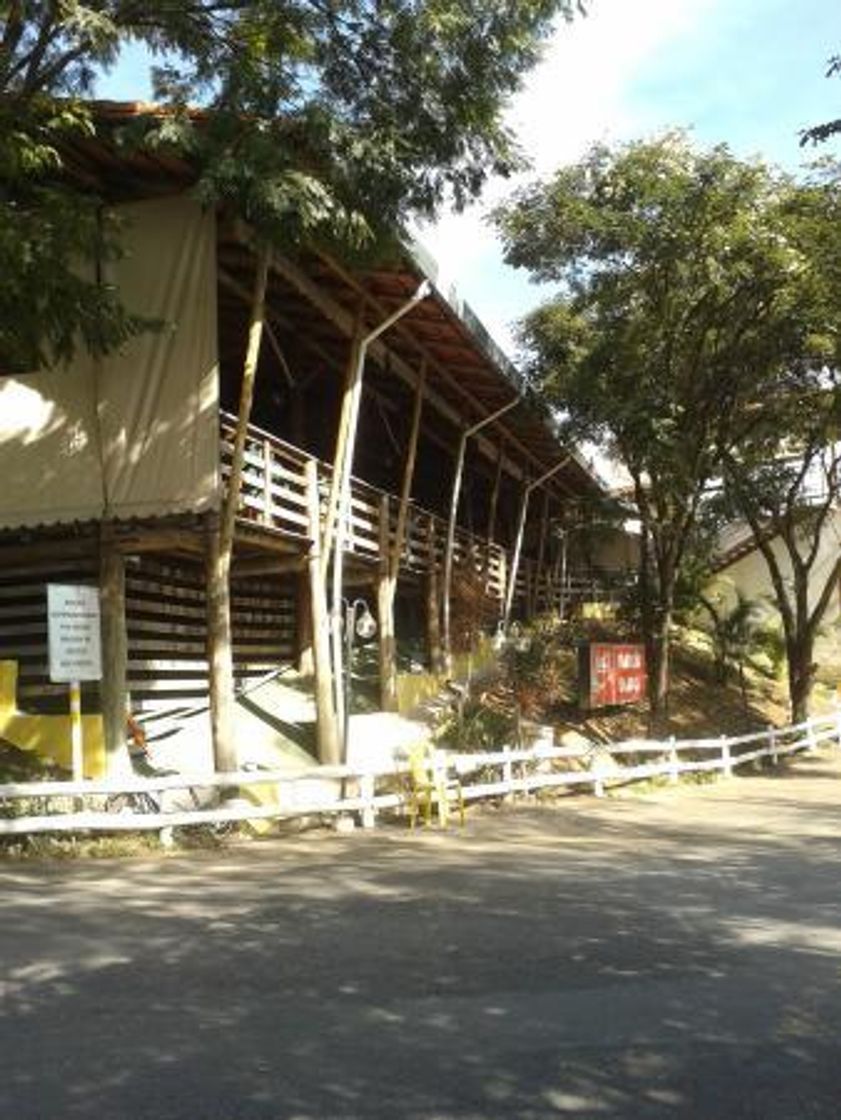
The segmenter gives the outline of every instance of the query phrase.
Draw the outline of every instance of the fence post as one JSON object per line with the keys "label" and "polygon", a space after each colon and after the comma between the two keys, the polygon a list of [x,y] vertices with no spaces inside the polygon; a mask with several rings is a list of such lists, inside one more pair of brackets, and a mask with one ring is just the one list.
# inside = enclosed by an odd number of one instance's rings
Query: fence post
{"label": "fence post", "polygon": [[447,764],[445,752],[436,749],[433,754],[431,770],[434,790],[438,799],[438,811],[439,825],[446,826],[449,819],[449,800],[447,788]]}
{"label": "fence post", "polygon": [[375,792],[375,778],[373,773],[367,773],[360,776],[359,789],[363,805],[361,812],[362,828],[371,830],[376,824],[376,810],[373,804]]}
{"label": "fence post", "polygon": [[593,779],[593,792],[596,797],[601,798],[605,796],[604,783],[600,773],[600,758],[594,753],[591,760],[590,769]]}
{"label": "fence post", "polygon": [[807,720],[807,729],[808,751],[811,752],[817,750],[817,745],[813,720],[811,716]]}
{"label": "fence post", "polygon": [[776,729],[773,725],[769,725],[768,732],[770,755],[773,765],[777,766],[778,762],[777,740]]}
{"label": "fence post", "polygon": [[679,761],[678,752],[675,743],[675,735],[669,736],[669,780],[673,783],[678,783],[679,779]]}
{"label": "fence post", "polygon": [[725,735],[721,735],[722,762],[722,771],[724,776],[729,778],[733,776],[733,768],[730,744]]}
{"label": "fence post", "polygon": [[507,788],[503,799],[509,802],[514,800],[513,779],[513,767],[510,756],[512,752],[510,746],[505,746],[503,749],[504,760],[502,765],[503,781]]}

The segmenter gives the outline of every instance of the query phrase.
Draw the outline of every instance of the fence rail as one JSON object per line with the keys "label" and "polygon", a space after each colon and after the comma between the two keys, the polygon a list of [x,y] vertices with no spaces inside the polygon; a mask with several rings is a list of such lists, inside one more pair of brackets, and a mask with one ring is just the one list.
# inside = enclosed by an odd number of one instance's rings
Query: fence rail
{"label": "fence rail", "polygon": [[[50,833],[164,831],[177,827],[289,818],[305,815],[361,813],[363,826],[372,826],[378,812],[407,810],[410,795],[405,785],[414,769],[406,755],[384,765],[315,767],[295,772],[251,770],[220,775],[176,774],[105,781],[48,781],[0,784],[0,836]],[[729,777],[740,767],[767,757],[775,764],[781,757],[816,748],[822,742],[835,741],[841,747],[841,710],[794,725],[740,736],[667,741],[633,740],[586,749],[557,747],[546,744],[475,753],[430,752],[430,785],[442,797],[468,801],[533,793],[541,789],[588,786],[600,797],[607,786],[665,776],[676,783],[683,774],[718,771]],[[165,799],[166,792],[189,792],[196,807],[144,812],[106,810],[107,799],[119,795]],[[206,797],[225,789],[244,791],[257,786],[274,791],[274,804],[255,804],[241,800],[219,806],[201,807],[196,791]],[[341,791],[349,782],[356,790],[346,797]],[[35,813],[24,802],[42,802]],[[630,758],[630,764],[621,765],[616,757]]]}

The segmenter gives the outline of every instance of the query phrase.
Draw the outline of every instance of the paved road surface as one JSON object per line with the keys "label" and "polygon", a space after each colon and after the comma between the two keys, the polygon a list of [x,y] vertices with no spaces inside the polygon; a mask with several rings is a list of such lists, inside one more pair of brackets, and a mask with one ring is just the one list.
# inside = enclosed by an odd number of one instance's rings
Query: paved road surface
{"label": "paved road surface", "polygon": [[601,803],[581,797],[558,806],[474,814],[463,834],[317,836],[188,857],[94,863],[6,864],[0,868],[2,1017],[0,1033],[0,1117],[186,1120],[393,1120],[704,1117],[710,1120],[804,1120],[841,1118],[841,767],[824,756],[800,761],[786,777],[758,777]]}

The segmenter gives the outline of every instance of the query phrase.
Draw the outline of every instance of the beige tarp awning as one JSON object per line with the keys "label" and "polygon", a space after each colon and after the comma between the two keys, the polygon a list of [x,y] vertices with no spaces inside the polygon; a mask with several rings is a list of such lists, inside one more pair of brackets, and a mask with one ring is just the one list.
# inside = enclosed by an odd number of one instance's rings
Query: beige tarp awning
{"label": "beige tarp awning", "polygon": [[164,322],[163,330],[143,334],[99,363],[80,353],[68,367],[19,377],[0,376],[0,529],[106,517],[150,517],[211,508],[219,502],[218,366],[217,359],[215,216],[183,196],[120,206],[125,256],[110,267],[127,309]]}

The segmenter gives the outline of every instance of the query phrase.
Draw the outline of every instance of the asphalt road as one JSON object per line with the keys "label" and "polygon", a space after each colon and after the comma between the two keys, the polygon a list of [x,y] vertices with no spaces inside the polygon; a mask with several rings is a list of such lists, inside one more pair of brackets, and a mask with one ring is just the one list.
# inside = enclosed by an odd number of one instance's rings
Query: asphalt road
{"label": "asphalt road", "polygon": [[0,1117],[186,1120],[298,1120],[366,1118],[397,1120],[704,1117],[713,1120],[837,1120],[841,1115],[841,767],[827,755],[799,762],[785,777],[756,777],[600,803],[581,797],[556,806],[488,811],[471,817],[463,833],[410,835],[399,830],[268,842],[228,851],[148,860],[0,865]]}

